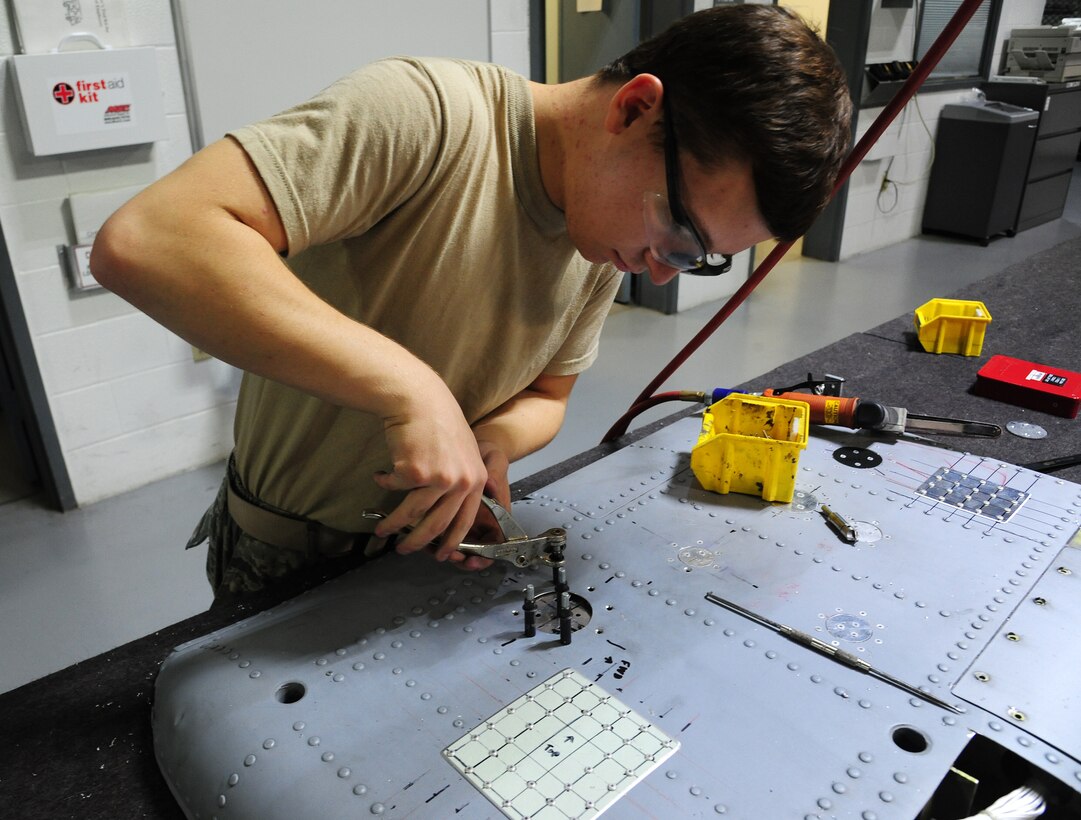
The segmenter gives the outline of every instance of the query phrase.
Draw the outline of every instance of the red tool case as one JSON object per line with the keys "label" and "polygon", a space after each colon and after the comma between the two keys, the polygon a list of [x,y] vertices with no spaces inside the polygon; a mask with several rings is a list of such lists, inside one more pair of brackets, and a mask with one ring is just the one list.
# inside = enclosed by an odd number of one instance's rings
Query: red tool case
{"label": "red tool case", "polygon": [[1081,408],[1081,374],[1048,365],[1039,364],[1001,355],[995,355],[978,371],[975,392],[981,395],[1025,407],[1068,418],[1075,418]]}

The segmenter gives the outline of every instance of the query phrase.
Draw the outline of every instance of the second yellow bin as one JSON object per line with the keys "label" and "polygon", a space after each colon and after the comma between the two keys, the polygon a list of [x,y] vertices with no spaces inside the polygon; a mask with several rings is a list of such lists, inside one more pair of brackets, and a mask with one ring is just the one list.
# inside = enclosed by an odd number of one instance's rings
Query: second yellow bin
{"label": "second yellow bin", "polygon": [[987,324],[991,322],[991,316],[983,302],[937,298],[927,302],[916,309],[914,320],[920,343],[926,352],[959,354],[967,356],[978,356],[982,349]]}
{"label": "second yellow bin", "polygon": [[711,406],[704,414],[701,434],[691,453],[691,467],[697,479],[705,489],[721,493],[736,492],[759,496],[768,501],[790,502],[793,498],[800,451],[807,447],[809,407],[805,402],[733,393]]}

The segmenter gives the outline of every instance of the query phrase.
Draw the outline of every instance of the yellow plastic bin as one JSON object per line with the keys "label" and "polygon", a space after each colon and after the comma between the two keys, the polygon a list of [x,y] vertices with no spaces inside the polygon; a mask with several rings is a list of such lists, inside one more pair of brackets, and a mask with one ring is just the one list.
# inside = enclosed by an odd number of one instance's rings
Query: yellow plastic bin
{"label": "yellow plastic bin", "polygon": [[982,349],[986,327],[991,322],[991,316],[983,302],[937,298],[929,301],[915,310],[915,325],[921,345],[926,352],[959,354],[967,356],[978,356]]}
{"label": "yellow plastic bin", "polygon": [[691,453],[691,468],[704,489],[724,494],[730,491],[759,496],[768,501],[790,502],[793,497],[800,450],[807,447],[809,407],[806,402],[734,393],[711,406],[704,414],[701,435]]}

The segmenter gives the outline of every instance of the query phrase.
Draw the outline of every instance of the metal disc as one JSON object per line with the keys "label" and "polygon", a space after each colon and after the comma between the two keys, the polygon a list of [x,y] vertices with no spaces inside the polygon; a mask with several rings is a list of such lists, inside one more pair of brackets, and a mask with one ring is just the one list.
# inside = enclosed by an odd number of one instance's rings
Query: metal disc
{"label": "metal disc", "polygon": [[838,462],[854,468],[864,469],[877,467],[882,461],[882,457],[874,451],[865,448],[853,447],[843,447],[833,451],[833,458]]}
{"label": "metal disc", "polygon": [[1017,436],[1030,439],[1040,439],[1044,438],[1048,435],[1046,430],[1038,425],[1027,422],[1019,421],[1012,421],[1007,423],[1006,427],[1007,431]]}
{"label": "metal disc", "polygon": [[876,543],[883,538],[883,531],[874,523],[856,520],[852,523],[856,533],[856,539],[858,543]]}
{"label": "metal disc", "polygon": [[842,613],[829,617],[826,622],[826,630],[834,638],[848,642],[860,642],[868,640],[872,636],[874,631],[867,620],[856,615]]}
{"label": "metal disc", "polygon": [[678,553],[679,560],[686,565],[694,567],[709,567],[714,563],[715,555],[712,551],[699,547],[686,547]]}

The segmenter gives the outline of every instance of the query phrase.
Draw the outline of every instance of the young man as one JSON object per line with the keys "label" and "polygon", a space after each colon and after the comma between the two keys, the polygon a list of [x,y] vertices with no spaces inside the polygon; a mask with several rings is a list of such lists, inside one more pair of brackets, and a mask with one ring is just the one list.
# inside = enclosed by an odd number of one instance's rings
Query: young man
{"label": "young man", "polygon": [[397,550],[408,554],[436,541],[435,557],[478,568],[488,562],[456,552],[476,518],[483,491],[508,505],[507,463],[547,444],[559,429],[574,380],[595,358],[600,329],[624,270],[646,273],[656,284],[773,236],[796,238],[824,206],[848,142],[850,105],[844,76],[831,50],[795,16],[771,6],[718,7],[689,17],[592,77],[554,86],[535,84],[496,66],[446,60],[387,59],[346,77],[307,103],[215,142],[118,211],[99,233],[91,261],[97,279],[195,345],[246,371],[237,408],[235,452],[223,490],[191,540],[211,539],[207,573],[218,595],[255,589],[358,549],[368,534],[399,534]]}

